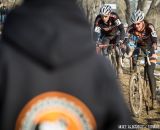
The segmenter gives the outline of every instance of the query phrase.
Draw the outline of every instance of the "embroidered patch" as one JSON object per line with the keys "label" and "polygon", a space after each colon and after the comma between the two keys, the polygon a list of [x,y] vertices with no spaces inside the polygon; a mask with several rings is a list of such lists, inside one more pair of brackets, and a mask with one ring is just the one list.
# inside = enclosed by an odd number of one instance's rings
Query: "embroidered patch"
{"label": "embroidered patch", "polygon": [[40,95],[34,98],[24,107],[19,116],[16,123],[16,126],[15,130],[66,130],[95,130],[96,128],[96,124],[95,119],[92,114],[88,107],[81,101],[75,97],[65,93],[59,92],[48,92]]}

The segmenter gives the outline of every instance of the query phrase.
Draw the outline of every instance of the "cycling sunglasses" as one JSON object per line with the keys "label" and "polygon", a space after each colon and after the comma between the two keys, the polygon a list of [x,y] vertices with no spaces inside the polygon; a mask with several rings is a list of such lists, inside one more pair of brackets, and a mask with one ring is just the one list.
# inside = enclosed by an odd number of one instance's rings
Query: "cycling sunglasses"
{"label": "cycling sunglasses", "polygon": [[134,23],[134,25],[139,25],[143,22],[137,22],[139,23]]}
{"label": "cycling sunglasses", "polygon": [[101,17],[106,18],[110,17],[108,16],[110,15],[101,15]]}

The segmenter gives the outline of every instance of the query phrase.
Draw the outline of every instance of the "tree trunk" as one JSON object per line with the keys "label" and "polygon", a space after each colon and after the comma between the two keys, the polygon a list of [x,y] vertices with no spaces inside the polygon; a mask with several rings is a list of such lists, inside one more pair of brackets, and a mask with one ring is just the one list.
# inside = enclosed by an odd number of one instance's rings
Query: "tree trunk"
{"label": "tree trunk", "polygon": [[130,21],[131,12],[130,11],[131,7],[130,6],[130,1],[129,0],[125,0],[126,8],[125,13],[126,21],[128,24],[129,26],[131,22]]}
{"label": "tree trunk", "polygon": [[150,7],[148,10],[147,15],[146,13],[146,18],[150,16],[151,12],[155,9],[155,5],[157,0],[152,0]]}
{"label": "tree trunk", "polygon": [[137,10],[140,9],[142,11],[144,11],[145,5],[146,7],[147,0],[140,0],[138,1]]}

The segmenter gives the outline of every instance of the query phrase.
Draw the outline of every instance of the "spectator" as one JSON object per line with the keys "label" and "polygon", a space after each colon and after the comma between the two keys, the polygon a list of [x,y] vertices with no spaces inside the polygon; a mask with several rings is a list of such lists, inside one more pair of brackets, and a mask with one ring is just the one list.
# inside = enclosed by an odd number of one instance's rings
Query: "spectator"
{"label": "spectator", "polygon": [[122,97],[116,79],[108,62],[103,57],[97,56],[94,46],[91,42],[92,41],[89,30],[90,30],[89,26],[78,7],[75,1],[71,0],[26,0],[22,5],[16,8],[8,15],[3,28],[0,52],[0,96],[0,130],[49,130],[53,128],[62,130],[66,129],[75,130],[107,130],[117,130],[119,125],[132,123],[130,121],[130,116]]}

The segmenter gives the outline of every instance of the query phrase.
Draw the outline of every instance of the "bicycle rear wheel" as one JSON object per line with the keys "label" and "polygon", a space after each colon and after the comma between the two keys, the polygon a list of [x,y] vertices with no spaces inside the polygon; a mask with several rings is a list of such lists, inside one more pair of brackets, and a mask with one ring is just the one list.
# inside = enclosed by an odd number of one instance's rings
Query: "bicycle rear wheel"
{"label": "bicycle rear wheel", "polygon": [[129,91],[130,106],[133,113],[135,117],[139,117],[141,115],[143,106],[143,102],[142,87],[142,80],[138,73],[133,73],[130,80]]}
{"label": "bicycle rear wheel", "polygon": [[111,65],[113,68],[117,76],[117,64],[115,54],[113,52],[109,52],[108,54],[108,58],[111,64]]}

